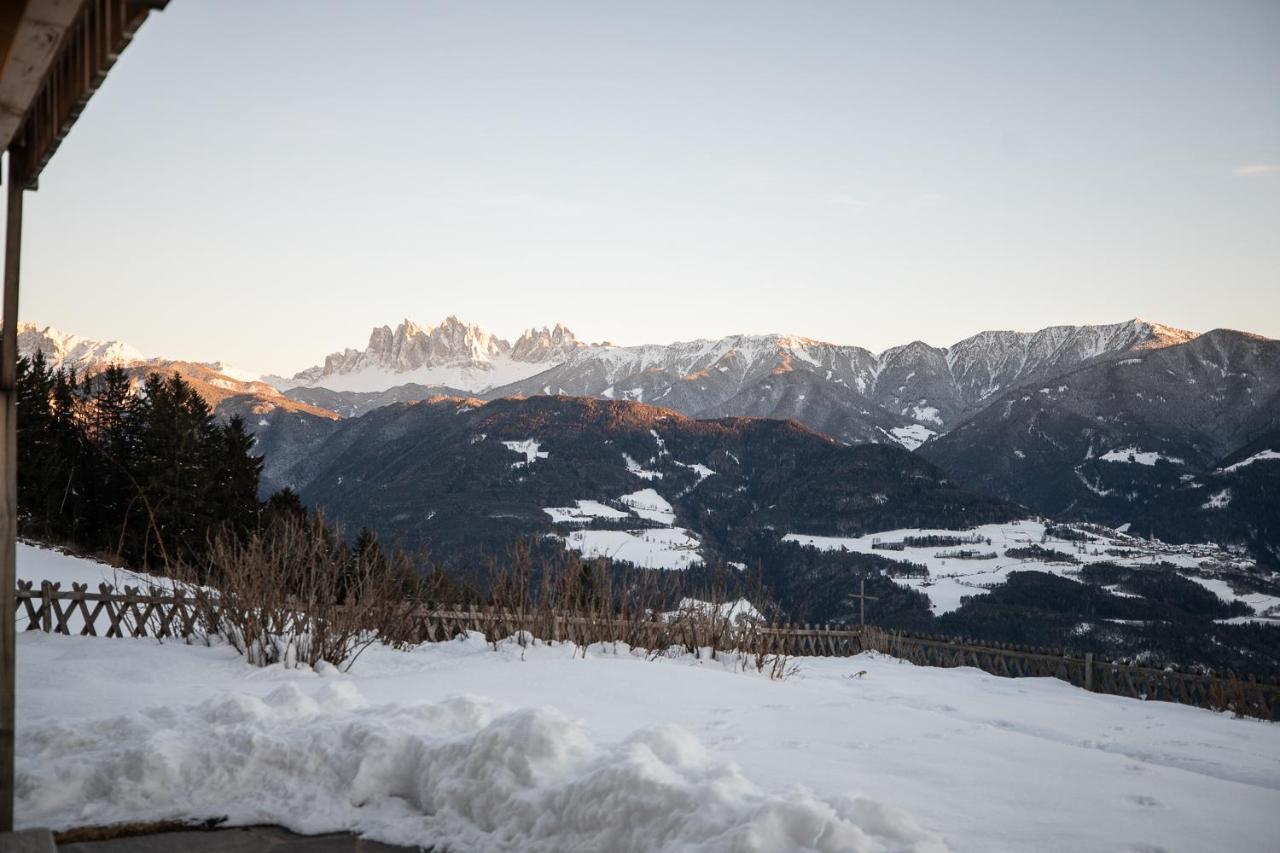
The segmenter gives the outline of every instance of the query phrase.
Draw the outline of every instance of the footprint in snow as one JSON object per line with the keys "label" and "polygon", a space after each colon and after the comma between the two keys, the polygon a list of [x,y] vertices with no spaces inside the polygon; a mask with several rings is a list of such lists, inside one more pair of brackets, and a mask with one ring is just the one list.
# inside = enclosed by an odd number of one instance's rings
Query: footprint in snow
{"label": "footprint in snow", "polygon": [[1162,803],[1158,800],[1152,797],[1144,795],[1130,795],[1125,798],[1136,805],[1146,808],[1158,808],[1162,807]]}

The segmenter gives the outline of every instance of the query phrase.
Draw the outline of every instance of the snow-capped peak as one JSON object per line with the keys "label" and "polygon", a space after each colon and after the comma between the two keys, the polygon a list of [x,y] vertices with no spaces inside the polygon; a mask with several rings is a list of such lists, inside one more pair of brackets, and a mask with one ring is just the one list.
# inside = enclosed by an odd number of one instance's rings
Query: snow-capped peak
{"label": "snow-capped peak", "polygon": [[110,364],[126,364],[145,359],[141,352],[124,342],[113,340],[107,341],[87,338],[48,326],[41,328],[37,324],[19,322],[18,327],[18,347],[20,355],[31,357],[38,351],[42,352],[47,364],[52,368],[75,368],[78,372],[93,371]]}

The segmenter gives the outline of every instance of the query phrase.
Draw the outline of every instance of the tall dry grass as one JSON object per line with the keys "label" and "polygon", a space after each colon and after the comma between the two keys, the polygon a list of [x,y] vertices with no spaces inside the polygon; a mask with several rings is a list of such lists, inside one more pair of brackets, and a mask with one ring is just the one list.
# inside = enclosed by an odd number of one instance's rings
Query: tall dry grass
{"label": "tall dry grass", "polygon": [[[768,615],[777,610],[769,602],[767,591],[758,579],[744,580],[741,573],[723,566],[700,574],[693,581],[686,572],[637,570],[614,567],[605,560],[585,560],[570,552],[553,559],[535,560],[530,548],[521,542],[504,561],[491,561],[487,577],[488,603],[479,606],[496,615],[485,636],[494,646],[511,635],[523,646],[536,640],[572,643],[583,657],[591,646],[603,644],[643,651],[650,659],[681,654],[716,659],[728,653],[735,664],[779,679],[795,671],[780,633],[769,626]],[[750,603],[750,613],[734,606],[745,600]]]}

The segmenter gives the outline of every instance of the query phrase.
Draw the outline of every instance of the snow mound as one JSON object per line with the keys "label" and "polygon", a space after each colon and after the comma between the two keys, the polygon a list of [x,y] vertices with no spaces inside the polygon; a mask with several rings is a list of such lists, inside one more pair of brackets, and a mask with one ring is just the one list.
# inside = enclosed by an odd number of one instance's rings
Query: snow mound
{"label": "snow mound", "polygon": [[687,597],[681,599],[677,610],[663,614],[668,620],[687,615],[695,615],[705,617],[716,617],[737,624],[763,619],[763,615],[747,598],[741,598],[735,601],[716,604],[698,599]]}
{"label": "snow mound", "polygon": [[550,707],[503,711],[490,701],[462,696],[432,704],[371,706],[350,682],[329,682],[311,695],[288,682],[263,698],[232,692],[183,708],[156,708],[69,726],[52,721],[25,728],[19,743],[18,812],[29,825],[64,826],[225,814],[233,824],[278,823],[303,834],[348,830],[391,843],[426,845],[458,851],[771,851],[945,851],[943,841],[901,810],[850,795],[821,799],[799,789],[781,795],[762,791],[732,763],[712,759],[698,738],[672,724],[642,729],[608,747],[593,743],[584,728]]}

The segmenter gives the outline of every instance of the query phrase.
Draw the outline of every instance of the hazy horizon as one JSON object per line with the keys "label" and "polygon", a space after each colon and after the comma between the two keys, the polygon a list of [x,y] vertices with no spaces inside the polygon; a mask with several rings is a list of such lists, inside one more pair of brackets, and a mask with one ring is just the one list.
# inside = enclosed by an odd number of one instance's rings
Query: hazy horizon
{"label": "hazy horizon", "polygon": [[90,337],[124,340],[145,353],[291,374],[344,347],[364,347],[371,328],[408,317],[429,325],[452,313],[512,340],[526,327],[562,322],[584,339],[628,345],[777,331],[880,350],[916,339],[944,347],[979,331],[1118,322],[1134,317],[1199,332],[1223,326],[1280,338],[1280,5],[1272,3],[986,4],[709,3],[488,5],[385,3],[371,10],[339,4],[229,3],[176,3],[147,21],[28,198],[21,318]]}

